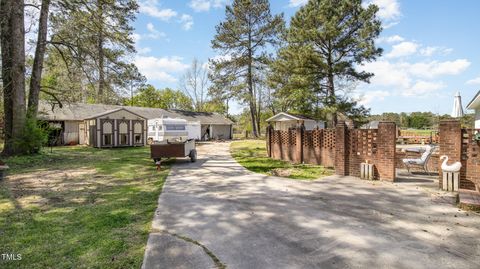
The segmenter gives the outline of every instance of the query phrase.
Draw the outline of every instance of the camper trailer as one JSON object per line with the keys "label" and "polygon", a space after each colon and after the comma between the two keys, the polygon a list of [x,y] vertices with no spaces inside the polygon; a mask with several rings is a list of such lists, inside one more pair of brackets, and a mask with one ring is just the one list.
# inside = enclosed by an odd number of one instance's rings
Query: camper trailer
{"label": "camper trailer", "polygon": [[188,139],[187,125],[187,121],[183,119],[173,118],[157,118],[155,119],[148,120],[148,140],[153,142],[170,141],[184,141]]}

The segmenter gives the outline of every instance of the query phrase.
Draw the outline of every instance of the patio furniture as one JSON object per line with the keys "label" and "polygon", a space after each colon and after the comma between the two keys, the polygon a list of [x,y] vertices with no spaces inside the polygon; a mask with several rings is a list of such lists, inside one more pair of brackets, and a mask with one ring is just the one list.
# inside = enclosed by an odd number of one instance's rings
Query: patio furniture
{"label": "patio furniture", "polygon": [[420,167],[427,173],[429,173],[427,165],[430,158],[435,148],[434,146],[428,145],[425,149],[420,158],[416,159],[404,159],[402,160],[405,165],[406,166],[409,173],[410,173],[410,171],[411,167],[415,166]]}

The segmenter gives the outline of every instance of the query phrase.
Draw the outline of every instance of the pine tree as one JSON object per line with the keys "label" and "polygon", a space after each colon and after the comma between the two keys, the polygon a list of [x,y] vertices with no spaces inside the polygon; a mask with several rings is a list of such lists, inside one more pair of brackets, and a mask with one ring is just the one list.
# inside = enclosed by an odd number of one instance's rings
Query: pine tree
{"label": "pine tree", "polygon": [[225,20],[216,26],[216,34],[212,42],[212,47],[225,56],[223,60],[212,61],[215,69],[223,70],[226,75],[237,78],[236,84],[240,86],[243,90],[236,93],[238,98],[248,104],[252,128],[252,133],[255,137],[259,135],[258,124],[259,120],[257,113],[257,95],[255,91],[255,72],[262,68],[262,64],[266,63],[268,58],[266,50],[269,46],[274,45],[278,42],[278,35],[284,27],[283,15],[272,15],[270,11],[270,6],[268,0],[234,0],[232,4],[226,7],[226,16]]}
{"label": "pine tree", "polygon": [[[361,0],[311,0],[292,17],[290,27],[286,34],[286,46],[279,51],[278,58],[273,67],[274,71],[272,79],[284,94],[291,97],[288,92],[292,92],[294,101],[296,96],[302,98],[309,95],[318,97],[323,109],[331,112],[333,125],[337,123],[337,112],[350,113],[366,113],[365,109],[361,107],[356,107],[356,103],[346,96],[339,96],[338,89],[343,85],[350,86],[356,82],[368,82],[374,74],[357,70],[356,66],[366,62],[375,60],[382,53],[382,49],[376,47],[374,42],[381,32],[381,22],[377,19],[378,6],[372,5],[363,8]],[[303,96],[296,90],[305,91]]]}

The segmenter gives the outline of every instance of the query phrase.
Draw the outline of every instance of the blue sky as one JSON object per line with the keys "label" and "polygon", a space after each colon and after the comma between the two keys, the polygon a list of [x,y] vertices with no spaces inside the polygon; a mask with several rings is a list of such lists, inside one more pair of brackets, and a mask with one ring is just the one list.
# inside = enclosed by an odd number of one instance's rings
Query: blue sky
{"label": "blue sky", "polygon": [[[384,49],[384,54],[375,62],[366,64],[357,68],[376,73],[370,84],[359,84],[352,94],[363,104],[372,109],[372,113],[393,112],[430,111],[436,113],[451,113],[454,93],[459,90],[462,95],[464,106],[471,100],[480,87],[480,1],[474,0],[367,0],[365,4],[373,2],[381,8],[379,14],[385,28],[376,44]],[[211,47],[211,40],[215,33],[215,26],[223,19],[226,0],[140,0],[140,12],[134,25],[137,53],[135,62],[151,84],[159,88],[167,87],[178,88],[180,76],[185,72],[194,57],[203,62],[219,55]],[[271,0],[272,13],[284,13],[287,21],[307,0]],[[237,113],[241,110],[241,106],[235,105],[232,112]]]}

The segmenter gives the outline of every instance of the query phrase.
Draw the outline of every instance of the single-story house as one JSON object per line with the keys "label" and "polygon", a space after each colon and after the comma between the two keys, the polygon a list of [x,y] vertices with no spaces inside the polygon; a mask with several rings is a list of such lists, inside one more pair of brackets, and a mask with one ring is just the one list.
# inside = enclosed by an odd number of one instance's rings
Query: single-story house
{"label": "single-story house", "polygon": [[[39,107],[39,118],[59,127],[57,145],[78,144],[82,144],[94,146],[102,146],[103,140],[107,142],[113,143],[112,146],[124,146],[116,143],[127,140],[132,143],[130,146],[145,144],[148,138],[147,128],[149,120],[161,118],[177,118],[184,119],[193,125],[200,124],[203,131],[201,138],[226,139],[232,139],[232,128],[233,122],[229,119],[219,114],[215,113],[181,111],[177,110],[166,110],[158,108],[153,108],[97,104],[86,104],[80,103],[64,104],[61,108],[57,105],[53,106],[46,102],[40,102]],[[119,127],[116,123],[123,119],[133,121],[128,123],[127,129],[128,137],[125,137],[125,126],[123,123],[121,137],[117,136],[121,133],[114,133]],[[108,135],[104,137],[105,132],[98,132],[103,127],[109,129],[106,116],[110,120],[114,119],[111,132],[111,142]],[[133,120],[140,121],[145,121],[142,123],[143,137],[138,137],[139,131]],[[91,136],[91,129],[94,124],[97,125],[97,136]],[[104,120],[105,126],[100,125],[96,120]],[[137,143],[137,138],[140,138],[141,143]]]}
{"label": "single-story house", "polygon": [[281,112],[265,120],[269,123],[273,125],[274,130],[281,130],[285,131],[291,128],[294,128],[303,124],[306,130],[312,130],[316,128],[325,128],[325,121],[319,121],[303,115],[294,114],[283,112]]}
{"label": "single-story house", "polygon": [[478,92],[475,96],[470,102],[467,106],[467,109],[474,110],[475,112],[475,124],[474,128],[476,129],[480,129],[480,91],[478,91]]}

